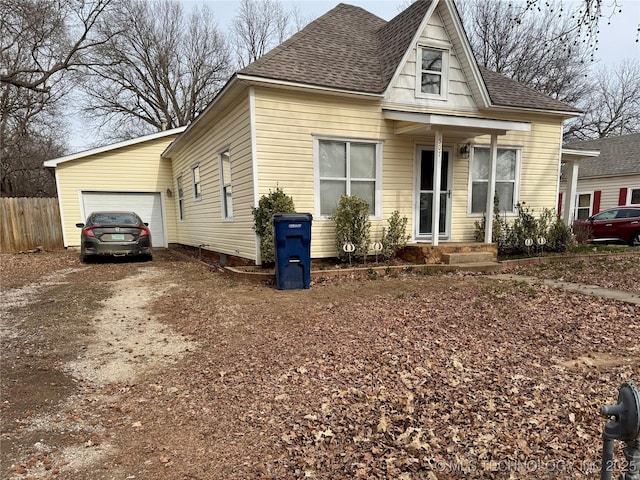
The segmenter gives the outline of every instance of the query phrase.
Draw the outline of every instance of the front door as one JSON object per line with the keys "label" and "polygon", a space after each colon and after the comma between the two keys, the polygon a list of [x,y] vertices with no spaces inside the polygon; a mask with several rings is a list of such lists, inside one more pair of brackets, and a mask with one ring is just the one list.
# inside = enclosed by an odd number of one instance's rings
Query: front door
{"label": "front door", "polygon": [[[433,148],[427,147],[419,147],[417,162],[417,183],[415,204],[416,218],[416,229],[415,236],[417,240],[425,240],[432,237],[432,210],[434,194],[434,179],[435,153]],[[449,152],[443,149],[442,156],[441,183],[439,193],[440,197],[439,238],[445,240],[449,238],[450,232],[450,224],[452,169],[449,159]]]}

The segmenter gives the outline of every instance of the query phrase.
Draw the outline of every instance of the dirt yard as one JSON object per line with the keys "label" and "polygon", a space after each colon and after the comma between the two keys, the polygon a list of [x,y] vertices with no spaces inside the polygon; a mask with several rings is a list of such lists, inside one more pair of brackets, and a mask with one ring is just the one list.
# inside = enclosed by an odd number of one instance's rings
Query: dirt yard
{"label": "dirt yard", "polygon": [[[269,287],[238,284],[198,263],[171,252],[159,252],[152,263],[103,263],[83,265],[72,252],[1,256],[0,332],[2,344],[0,415],[1,425],[0,477],[11,479],[109,480],[114,479],[393,479],[598,479],[602,425],[598,408],[615,402],[619,385],[630,378],[640,384],[640,312],[630,305],[571,294],[543,286],[464,275],[406,275],[316,283],[311,290],[282,292]],[[640,279],[637,263],[625,271]]]}

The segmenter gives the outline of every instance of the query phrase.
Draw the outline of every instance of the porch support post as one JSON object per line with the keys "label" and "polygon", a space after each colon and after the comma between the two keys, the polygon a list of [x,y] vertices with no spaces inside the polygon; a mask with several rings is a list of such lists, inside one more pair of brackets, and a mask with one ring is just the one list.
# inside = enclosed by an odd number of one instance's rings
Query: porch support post
{"label": "porch support post", "polygon": [[492,233],[494,209],[495,192],[497,157],[497,134],[491,134],[490,157],[490,162],[487,197],[485,230],[485,243],[492,243]]}
{"label": "porch support post", "polygon": [[578,174],[579,166],[577,161],[573,160],[568,160],[566,163],[566,187],[563,209],[563,220],[566,225],[571,226],[573,221],[575,208]]}
{"label": "porch support post", "polygon": [[442,157],[442,145],[443,141],[442,136],[442,131],[438,128],[435,132],[435,145],[433,190],[432,213],[432,246],[437,247],[439,240],[440,195],[441,185]]}

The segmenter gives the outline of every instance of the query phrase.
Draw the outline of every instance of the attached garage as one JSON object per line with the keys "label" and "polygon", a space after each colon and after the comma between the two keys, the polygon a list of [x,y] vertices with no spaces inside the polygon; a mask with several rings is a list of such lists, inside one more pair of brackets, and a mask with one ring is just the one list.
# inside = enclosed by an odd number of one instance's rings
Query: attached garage
{"label": "attached garage", "polygon": [[80,232],[75,223],[84,223],[90,212],[108,210],[135,211],[150,227],[154,247],[167,247],[169,243],[177,243],[176,223],[177,219],[176,203],[177,189],[173,182],[171,160],[161,159],[161,154],[167,147],[184,129],[184,127],[161,132],[47,161],[43,165],[55,169],[56,180],[65,247],[80,247]]}
{"label": "attached garage", "polygon": [[137,213],[144,222],[148,223],[151,233],[152,245],[155,247],[167,247],[167,237],[164,224],[165,224],[163,211],[161,193],[113,192],[97,192],[81,191],[82,215],[85,219],[91,212],[108,210],[115,211],[129,211]]}

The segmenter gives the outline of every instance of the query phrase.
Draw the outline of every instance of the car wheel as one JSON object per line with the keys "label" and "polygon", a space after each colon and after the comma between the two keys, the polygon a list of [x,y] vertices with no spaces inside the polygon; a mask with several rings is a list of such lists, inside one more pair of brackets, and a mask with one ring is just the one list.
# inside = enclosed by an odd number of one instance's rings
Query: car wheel
{"label": "car wheel", "polygon": [[640,246],[640,231],[636,231],[636,232],[632,234],[630,244],[632,246]]}

